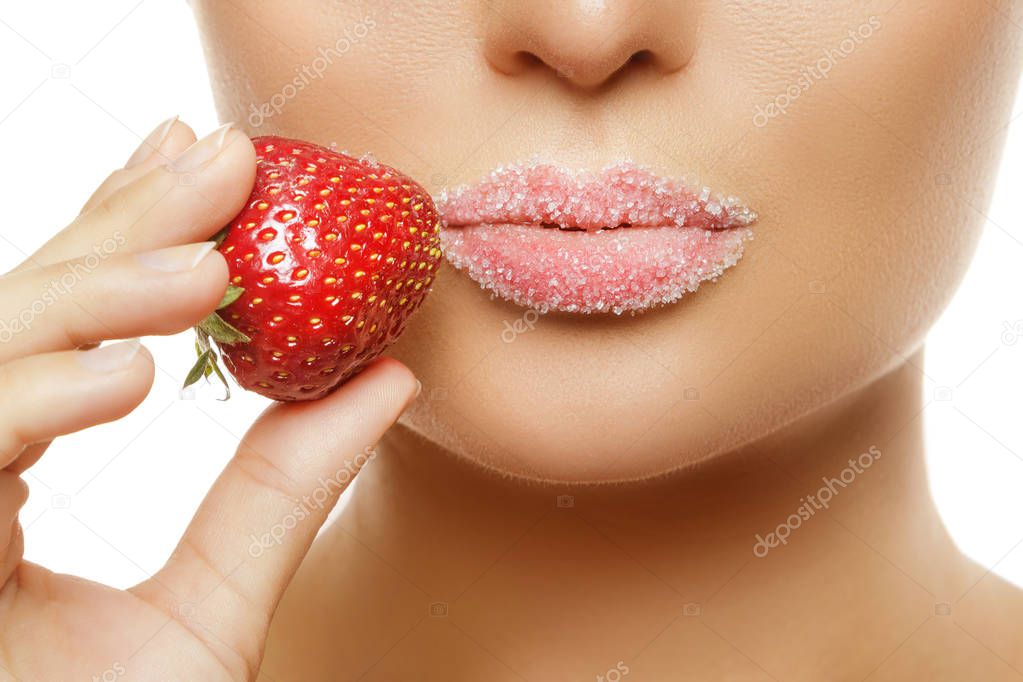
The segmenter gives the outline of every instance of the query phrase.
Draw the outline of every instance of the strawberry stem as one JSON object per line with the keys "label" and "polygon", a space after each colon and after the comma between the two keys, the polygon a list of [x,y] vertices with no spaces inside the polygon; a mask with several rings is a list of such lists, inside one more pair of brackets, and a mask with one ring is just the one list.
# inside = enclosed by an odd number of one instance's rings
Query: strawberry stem
{"label": "strawberry stem", "polygon": [[[225,387],[225,396],[222,400],[230,400],[230,386],[219,365],[220,357],[214,345],[244,343],[251,343],[251,338],[227,322],[214,311],[195,327],[196,337],[195,347],[198,358],[186,377],[182,388],[186,388],[198,382],[200,378],[208,378],[214,373]],[[216,310],[220,310],[237,301],[244,292],[244,288],[233,285],[229,285]]]}

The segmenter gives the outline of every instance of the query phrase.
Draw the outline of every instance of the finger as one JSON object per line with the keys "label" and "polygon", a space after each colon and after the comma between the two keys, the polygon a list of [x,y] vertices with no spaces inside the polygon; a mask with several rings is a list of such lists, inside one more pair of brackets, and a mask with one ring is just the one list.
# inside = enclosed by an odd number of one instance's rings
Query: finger
{"label": "finger", "polygon": [[0,363],[30,354],[70,349],[99,340],[174,333],[187,329],[211,312],[220,301],[227,286],[228,273],[226,263],[211,241],[136,254],[97,256],[7,276],[0,279]]}
{"label": "finger", "polygon": [[117,190],[142,177],[147,173],[157,167],[169,163],[197,140],[196,136],[189,126],[179,121],[175,116],[157,126],[143,141],[128,159],[124,167],[112,172],[97,189],[81,209],[83,214],[108,198]]}
{"label": "finger", "polygon": [[152,358],[136,339],[86,351],[69,351],[30,356],[0,366],[0,468],[8,467],[31,445],[122,417],[133,409],[144,399],[152,384],[154,369]]}
{"label": "finger", "polygon": [[28,487],[18,475],[10,472],[0,471],[0,586],[5,584],[21,560],[24,547],[20,526],[18,522],[18,513],[28,499]]}
{"label": "finger", "polygon": [[215,234],[243,208],[252,190],[255,174],[255,152],[249,139],[241,132],[225,126],[192,145],[169,165],[158,165],[138,179],[118,189],[81,215],[60,233],[40,248],[28,261],[35,266],[46,265],[79,257],[112,242],[120,243],[125,251],[137,252],[188,242],[207,240]]}
{"label": "finger", "polygon": [[27,446],[24,450],[6,470],[17,474],[21,474],[35,464],[45,453],[52,442],[51,440],[44,440]]}
{"label": "finger", "polygon": [[254,425],[200,507],[167,565],[151,580],[136,588],[140,595],[169,606],[188,602],[193,618],[219,642],[247,659],[250,655],[258,662],[258,644],[280,597],[340,493],[372,454],[371,449],[415,396],[417,382],[409,370],[395,360],[384,358],[375,362],[333,394],[319,401],[273,405]]}
{"label": "finger", "polygon": [[[157,126],[142,142],[127,160],[125,166],[111,173],[95,191],[82,208],[80,215],[91,210],[110,197],[118,190],[143,177],[154,169],[171,162],[197,140],[190,127],[173,117]],[[76,242],[74,230],[65,230],[52,239],[44,248],[60,247],[70,254],[67,259],[80,256],[93,245]],[[12,271],[16,272],[35,268],[51,263],[42,249]]]}

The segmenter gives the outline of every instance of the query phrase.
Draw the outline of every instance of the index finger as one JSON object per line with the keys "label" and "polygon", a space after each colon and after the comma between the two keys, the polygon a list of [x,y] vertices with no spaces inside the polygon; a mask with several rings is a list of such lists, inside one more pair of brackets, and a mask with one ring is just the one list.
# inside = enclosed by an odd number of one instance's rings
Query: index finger
{"label": "index finger", "polygon": [[[173,164],[158,164],[138,178],[115,190],[77,218],[70,225],[39,249],[30,259],[30,268],[70,260],[92,251],[96,246],[116,236],[124,240],[120,251],[132,253],[208,239],[219,231],[245,204],[252,189],[255,175],[255,152],[247,135],[229,126],[224,126],[195,143],[176,158]],[[197,159],[195,152],[199,152],[199,166],[178,167],[180,161],[187,158]]]}

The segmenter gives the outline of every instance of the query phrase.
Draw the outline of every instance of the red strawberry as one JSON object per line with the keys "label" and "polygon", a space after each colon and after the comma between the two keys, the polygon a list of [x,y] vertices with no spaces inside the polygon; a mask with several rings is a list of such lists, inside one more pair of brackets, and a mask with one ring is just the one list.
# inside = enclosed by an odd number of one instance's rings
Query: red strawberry
{"label": "red strawberry", "polygon": [[328,394],[379,354],[401,334],[408,319],[427,295],[439,260],[439,216],[431,198],[422,187],[398,171],[372,161],[356,159],[310,143],[269,136],[252,139],[257,153],[256,182],[247,207],[224,229],[220,250],[229,264],[231,284],[220,310],[198,327],[200,359],[186,381],[186,386],[215,371],[221,378],[212,337],[226,358],[228,367],[241,386],[280,401],[311,400]]}

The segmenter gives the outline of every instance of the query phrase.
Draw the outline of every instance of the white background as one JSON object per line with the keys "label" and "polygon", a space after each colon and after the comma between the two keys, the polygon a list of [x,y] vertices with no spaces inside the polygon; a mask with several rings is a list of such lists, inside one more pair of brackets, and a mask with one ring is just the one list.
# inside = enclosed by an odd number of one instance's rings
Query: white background
{"label": "white background", "polygon": [[[5,64],[0,91],[0,173],[0,271],[11,268],[74,217],[86,197],[109,170],[121,165],[144,135],[159,121],[177,113],[201,134],[217,125],[195,29],[186,3],[124,0],[97,3],[69,1],[7,4],[0,12],[0,63]],[[22,518],[27,532],[27,557],[51,568],[125,587],[138,581],[160,567],[202,496],[265,401],[238,391],[230,403],[215,402],[215,391],[207,390],[196,400],[180,400],[177,388],[192,359],[190,336],[145,339],[159,365],[155,387],[144,405],[122,421],[59,440],[27,477],[33,493]],[[1023,400],[1020,378],[1023,374],[1023,236],[1019,218],[1023,213],[1023,120],[1014,122],[1023,105],[1017,102],[999,181],[977,257],[956,299],[933,332],[926,361],[930,474],[933,492],[953,536],[970,556],[1023,587]]]}

